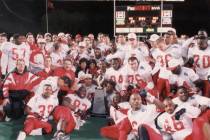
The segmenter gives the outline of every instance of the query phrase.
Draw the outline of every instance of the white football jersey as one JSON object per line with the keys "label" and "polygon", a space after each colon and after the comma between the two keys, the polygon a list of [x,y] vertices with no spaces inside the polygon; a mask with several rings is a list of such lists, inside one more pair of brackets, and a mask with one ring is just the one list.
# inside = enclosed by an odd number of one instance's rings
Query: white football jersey
{"label": "white football jersey", "polygon": [[124,52],[125,54],[124,64],[127,64],[128,63],[128,59],[131,57],[136,57],[140,62],[145,61],[145,57],[148,56],[142,52],[141,48],[138,47],[134,49],[135,48],[131,48],[129,45],[129,48],[127,52]]}
{"label": "white football jersey", "polygon": [[63,61],[65,57],[63,54],[64,53],[56,53],[52,52],[50,55],[50,56],[52,59],[52,65],[57,66],[57,67],[62,66],[63,62]]}
{"label": "white football jersey", "polygon": [[[168,133],[172,135],[173,139],[178,140],[182,140],[187,136],[191,134],[192,130],[192,118],[197,118],[201,112],[197,107],[194,107],[189,104],[186,103],[181,105],[177,107],[176,107],[175,111],[171,114],[165,112],[158,117],[158,122],[157,120],[158,125],[161,129],[161,131]],[[180,120],[175,119],[175,113],[179,111],[181,110],[179,109],[186,109],[186,112],[181,115],[179,119]]]}
{"label": "white football jersey", "polygon": [[[110,108],[110,117],[114,120],[115,124],[117,124],[123,120],[123,119],[127,117],[127,114],[122,113],[121,111],[116,109],[112,106]],[[120,102],[119,104],[118,102],[118,107],[119,105],[120,109],[127,110],[131,109],[131,107],[129,103],[130,102]]]}
{"label": "white football jersey", "polygon": [[54,49],[53,46],[54,43],[52,42],[47,42],[49,43],[46,43],[45,49],[49,54],[54,51],[52,50]]}
{"label": "white football jersey", "polygon": [[[83,98],[83,99],[78,96],[75,94],[68,94],[66,97],[70,98],[71,102],[71,104],[75,106],[77,111],[78,110],[86,111],[91,107],[91,103],[87,98]],[[85,120],[82,120],[81,117],[76,114],[73,114],[73,117],[76,123],[76,125],[75,129],[78,130],[79,130],[82,125],[83,127],[83,125],[85,122]]]}
{"label": "white football jersey", "polygon": [[123,87],[123,83],[125,80],[125,75],[126,69],[125,67],[121,67],[119,70],[115,70],[111,67],[112,68],[107,69],[104,76],[105,79],[112,80],[116,82],[118,90],[120,91],[125,89],[125,87]]}
{"label": "white football jersey", "polygon": [[[32,97],[27,104],[27,107],[28,105],[31,109],[31,113],[32,112],[38,113],[41,117],[42,115],[43,121],[47,121],[49,116],[53,110],[58,104],[58,100],[55,98],[53,97],[55,96],[50,96],[50,97],[46,99],[42,97],[44,96],[41,95],[37,95],[33,97]],[[32,117],[30,114],[28,117]]]}
{"label": "white football jersey", "polygon": [[101,51],[105,52],[110,49],[112,48],[110,46],[105,44],[106,43],[100,43],[97,45],[98,49],[99,47]]}
{"label": "white football jersey", "polygon": [[128,45],[126,44],[118,44],[120,43],[116,44],[117,46],[117,50],[124,52],[126,52],[130,49],[128,49]]}
{"label": "white football jersey", "polygon": [[153,51],[152,55],[156,62],[155,67],[156,71],[152,73],[154,73],[158,71],[159,68],[160,70],[159,77],[162,78],[166,78],[165,75],[165,74],[167,71],[166,66],[167,68],[168,63],[172,58],[177,59],[180,61],[180,64],[183,64],[183,61],[181,49],[179,45],[177,44],[175,44],[170,46],[164,51],[162,51],[159,49],[158,48]]}
{"label": "white football jersey", "polygon": [[88,87],[86,86],[85,85],[86,89],[86,98],[90,100],[93,96],[94,98],[94,96],[96,92],[96,88],[97,86],[93,84],[92,85]]}
{"label": "white football jersey", "polygon": [[120,111],[116,109],[112,106],[110,106],[110,117],[114,120],[115,124],[117,124],[123,120],[123,119],[127,117],[127,115],[126,115]]}
{"label": "white football jersey", "polygon": [[154,87],[154,84],[152,80],[151,73],[152,69],[150,65],[149,64],[145,62],[141,62],[137,71],[132,70],[128,65],[127,67],[126,71],[127,70],[125,74],[126,74],[126,83],[127,81],[126,85],[139,84],[142,86],[145,84],[145,86],[149,83],[151,86],[150,90],[151,89]]}
{"label": "white football jersey", "polygon": [[194,58],[195,69],[197,74],[199,75],[200,79],[205,80],[207,80],[208,72],[210,69],[210,46],[208,46],[208,48],[204,50],[200,50],[196,44],[194,47],[190,48],[188,54],[188,58]]}
{"label": "white football jersey", "polygon": [[35,95],[39,95],[43,92],[43,88],[45,84],[50,84],[52,86],[53,94],[54,97],[57,98],[58,90],[59,92],[60,88],[57,83],[58,81],[58,77],[56,76],[51,76],[46,79],[41,81],[40,84],[39,83],[36,87],[35,86],[33,90],[35,94]]}
{"label": "white football jersey", "polygon": [[91,106],[91,102],[86,98],[83,98],[83,99],[78,96],[75,94],[69,94],[65,97],[67,97],[71,99],[72,106],[73,105],[77,107],[75,108],[83,111],[87,111]]}
{"label": "white football jersey", "polygon": [[7,72],[11,72],[16,66],[16,62],[18,59],[22,59],[24,60],[27,67],[29,66],[30,47],[30,46],[25,43],[20,44],[22,45],[17,45],[9,42],[5,42],[7,43],[2,44],[1,48],[2,52],[1,63],[1,71],[4,76]]}
{"label": "white football jersey", "polygon": [[181,73],[178,75],[172,74],[171,72],[171,75],[169,77],[169,83],[172,84],[177,84],[179,86],[183,86],[184,84],[188,84],[186,85],[190,87],[195,87],[195,85],[196,84],[192,83],[199,79],[199,76],[191,69],[186,67],[182,67],[181,69]]}
{"label": "white football jersey", "polygon": [[138,127],[143,124],[149,125],[152,128],[158,133],[160,132],[156,129],[154,121],[154,119],[157,117],[158,113],[156,110],[157,110],[155,105],[141,105],[141,108],[137,111],[132,111],[132,110],[131,108],[128,112],[128,118],[130,122],[134,133],[137,133],[138,131]]}
{"label": "white football jersey", "polygon": [[69,46],[66,44],[62,43],[61,46],[61,50],[63,55],[66,56],[68,51],[70,50]]}
{"label": "white football jersey", "polygon": [[200,106],[198,105],[205,105],[210,107],[210,99],[206,97],[196,94],[195,94],[191,96],[190,96],[186,102],[181,101],[179,98],[180,97],[177,97],[172,100],[175,104],[180,105],[185,104],[183,103],[188,103],[193,106],[198,107]]}

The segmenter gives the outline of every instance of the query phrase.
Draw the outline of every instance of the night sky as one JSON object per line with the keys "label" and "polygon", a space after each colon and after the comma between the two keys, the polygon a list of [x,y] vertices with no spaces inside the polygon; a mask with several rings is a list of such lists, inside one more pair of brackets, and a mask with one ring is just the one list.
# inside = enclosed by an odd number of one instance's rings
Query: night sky
{"label": "night sky", "polygon": [[[49,32],[53,32],[56,33],[61,31],[65,32],[69,32],[75,35],[76,33],[87,34],[91,32],[95,34],[99,32],[108,33],[111,37],[113,34],[113,2],[109,2],[105,1],[101,2],[91,1],[93,2],[81,1],[73,1],[63,2],[56,0],[58,1],[53,1],[54,9],[49,10]],[[35,33],[42,32],[40,33],[46,32],[45,8],[45,4],[44,0],[20,0],[16,1],[12,0],[0,0],[0,32],[6,32],[10,34],[17,32],[24,34],[31,31],[31,32]],[[184,33],[190,35],[192,35],[196,33],[198,29],[203,28],[207,29],[210,34],[210,0],[185,0],[185,2],[180,2],[174,3],[173,20],[173,25],[177,30],[178,34]],[[117,5],[135,4],[137,2],[117,2]]]}

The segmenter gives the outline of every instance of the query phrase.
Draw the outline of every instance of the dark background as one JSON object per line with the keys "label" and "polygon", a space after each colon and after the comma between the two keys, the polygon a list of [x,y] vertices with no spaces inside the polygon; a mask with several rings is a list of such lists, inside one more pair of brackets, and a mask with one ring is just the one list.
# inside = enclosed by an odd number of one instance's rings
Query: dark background
{"label": "dark background", "polygon": [[[87,34],[91,32],[95,34],[95,35],[99,32],[108,33],[111,37],[113,34],[113,1],[72,1],[52,0],[53,6],[55,8],[48,8],[49,18],[49,32],[53,33],[57,33],[61,31],[70,33],[74,35],[78,33]],[[45,0],[0,0],[0,32],[6,32],[10,34],[16,33],[20,33],[25,34],[28,32],[38,33],[38,32],[42,33],[46,32],[45,7]],[[183,33],[190,35],[192,35],[196,33],[198,29],[203,28],[207,29],[210,34],[210,0],[185,0],[185,2],[174,2],[173,21],[173,27],[176,28],[179,35]],[[135,4],[139,2],[117,2],[116,5]]]}

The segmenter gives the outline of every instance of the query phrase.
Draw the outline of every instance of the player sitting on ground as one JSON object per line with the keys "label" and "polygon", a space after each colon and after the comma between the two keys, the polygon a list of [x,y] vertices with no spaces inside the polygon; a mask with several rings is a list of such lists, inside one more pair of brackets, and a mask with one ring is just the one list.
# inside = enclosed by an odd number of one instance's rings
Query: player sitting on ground
{"label": "player sitting on ground", "polygon": [[76,123],[76,127],[75,129],[79,130],[80,126],[81,126],[85,123],[84,119],[85,120],[87,116],[87,110],[91,107],[91,103],[86,97],[86,88],[83,86],[81,86],[76,92],[76,94],[69,94],[65,97],[68,98],[71,100],[71,105],[74,106],[74,110],[72,107],[72,111],[74,111],[74,115],[73,116]]}
{"label": "player sitting on ground", "polygon": [[173,101],[169,97],[165,99],[164,100],[163,102],[165,106],[165,112],[162,113],[158,115],[159,116],[155,119],[156,125],[156,126],[162,133],[164,137],[167,137],[171,139],[171,138],[177,140],[191,140],[192,138],[192,132],[193,124],[192,120],[193,118],[197,118],[200,114],[201,113],[200,109],[189,104],[183,104],[179,106],[173,103]]}
{"label": "player sitting on ground", "polygon": [[[141,97],[143,93],[142,92],[140,97],[140,94],[131,94],[129,103],[130,101],[131,108],[128,112],[128,118],[125,119],[121,126],[119,130],[119,140],[128,140],[146,139],[144,140],[153,139],[160,140],[163,138],[155,127],[154,119],[155,119],[158,114],[156,106],[161,109],[163,108],[163,104],[157,99],[153,96],[148,93],[144,95],[148,101],[155,104],[156,105],[150,104],[152,105],[142,105]],[[128,127],[131,130],[129,134],[128,133]]]}
{"label": "player sitting on ground", "polygon": [[108,119],[109,122],[108,122],[110,126],[106,126],[101,128],[100,130],[100,134],[104,137],[111,139],[118,139],[119,135],[119,129],[123,121],[127,116],[127,111],[131,108],[128,102],[120,102],[121,99],[119,94],[115,94],[112,101],[110,109],[110,117]]}
{"label": "player sitting on ground", "polygon": [[210,132],[209,130],[210,128],[209,119],[210,121],[210,109],[209,111],[210,100],[209,98],[202,96],[198,94],[193,94],[191,95],[187,89],[187,88],[183,87],[178,87],[177,93],[178,95],[179,96],[175,98],[174,97],[173,102],[178,105],[189,104],[192,106],[197,107],[201,110],[202,114],[197,118],[193,120],[193,130],[192,134],[193,138],[200,139],[204,140],[204,139],[209,137],[209,133],[204,133],[206,132]]}
{"label": "player sitting on ground", "polygon": [[[47,122],[49,116],[55,107],[56,106],[58,105],[58,100],[53,95],[52,97],[53,92],[52,90],[52,86],[48,84],[45,84],[43,88],[43,90],[42,94],[35,95],[35,96],[31,98],[27,104],[25,110],[28,115],[24,123],[24,127],[22,131],[20,131],[19,136],[18,134],[17,140],[24,140],[26,137],[26,135],[41,135],[42,133],[43,132],[48,134],[49,133],[52,131],[52,125]],[[42,129],[39,129],[40,128]]]}
{"label": "player sitting on ground", "polygon": [[74,121],[73,115],[71,109],[75,109],[75,107],[71,105],[71,99],[67,97],[66,96],[63,100],[62,105],[56,107],[54,111],[53,116],[54,119],[57,124],[57,130],[54,135],[54,138],[51,140],[69,140],[70,138],[69,134],[73,131],[76,126],[75,119]]}

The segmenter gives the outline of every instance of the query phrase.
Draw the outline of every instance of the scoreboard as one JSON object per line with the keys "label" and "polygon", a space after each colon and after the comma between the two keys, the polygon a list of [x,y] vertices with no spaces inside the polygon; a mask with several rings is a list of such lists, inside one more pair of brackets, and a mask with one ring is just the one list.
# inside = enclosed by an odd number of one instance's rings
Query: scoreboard
{"label": "scoreboard", "polygon": [[116,34],[123,33],[127,33],[131,32],[147,34],[148,33],[160,33],[165,32],[168,28],[172,26],[173,5],[171,4],[165,4],[163,5],[162,18],[162,29],[161,26],[161,5],[159,4],[137,4],[139,5],[121,6],[116,6],[115,21]]}

